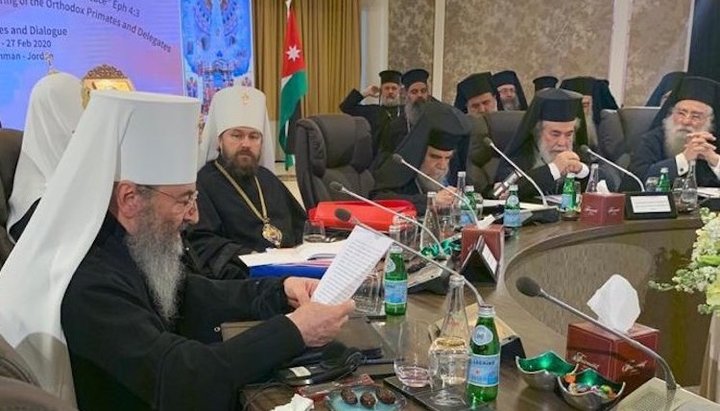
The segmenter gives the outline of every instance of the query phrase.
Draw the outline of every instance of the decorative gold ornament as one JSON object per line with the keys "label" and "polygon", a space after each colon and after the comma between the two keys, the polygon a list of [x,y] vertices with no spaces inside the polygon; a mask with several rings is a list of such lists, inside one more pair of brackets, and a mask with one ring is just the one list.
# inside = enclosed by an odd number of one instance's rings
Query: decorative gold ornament
{"label": "decorative gold ornament", "polygon": [[135,88],[131,80],[121,71],[112,65],[103,64],[93,68],[83,77],[82,82],[83,87],[82,92],[82,99],[83,107],[86,107],[90,98],[90,92],[93,90],[109,90],[134,91]]}
{"label": "decorative gold ornament", "polygon": [[261,211],[255,206],[245,192],[229,174],[221,164],[215,159],[214,165],[235,189],[253,213],[263,224],[262,235],[265,239],[273,244],[278,248],[281,246],[283,235],[279,229],[270,223],[263,193],[256,175],[254,178],[258,192],[260,201]]}
{"label": "decorative gold ornament", "polygon": [[263,225],[262,236],[268,241],[274,244],[276,248],[280,248],[282,241],[282,237],[283,237],[282,233],[279,229],[268,222]]}

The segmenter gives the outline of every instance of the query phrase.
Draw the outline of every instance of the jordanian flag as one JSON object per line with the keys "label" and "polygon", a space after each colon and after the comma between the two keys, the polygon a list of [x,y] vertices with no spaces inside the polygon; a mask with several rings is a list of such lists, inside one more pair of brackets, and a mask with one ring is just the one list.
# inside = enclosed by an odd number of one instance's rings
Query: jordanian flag
{"label": "jordanian flag", "polygon": [[292,2],[288,0],[287,4],[288,8],[286,30],[284,42],[280,101],[279,128],[279,142],[285,153],[285,162],[286,170],[294,163],[287,146],[288,130],[291,126],[290,122],[299,108],[300,101],[307,92],[307,76],[305,70],[305,62],[300,33],[297,24]]}

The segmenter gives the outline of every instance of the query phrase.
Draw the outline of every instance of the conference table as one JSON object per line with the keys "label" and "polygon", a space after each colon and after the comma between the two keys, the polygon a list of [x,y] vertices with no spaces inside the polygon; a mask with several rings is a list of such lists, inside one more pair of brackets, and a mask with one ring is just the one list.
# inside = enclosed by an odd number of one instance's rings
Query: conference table
{"label": "conference table", "polygon": [[[697,305],[703,301],[703,296],[651,290],[647,285],[649,280],[669,281],[676,270],[688,262],[696,231],[702,224],[697,215],[686,215],[674,219],[625,221],[621,224],[605,226],[592,226],[576,221],[565,221],[521,228],[518,237],[505,240],[503,256],[496,286],[478,286],[485,301],[495,306],[496,313],[521,339],[527,356],[533,356],[551,349],[564,356],[567,325],[580,320],[543,299],[526,297],[516,290],[515,281],[523,275],[534,279],[549,293],[569,303],[589,315],[593,315],[585,303],[612,274],[620,273],[637,289],[642,313],[637,321],[660,330],[659,352],[667,359],[679,383],[684,386],[698,385],[700,381],[704,348],[707,340],[710,317],[697,314]],[[527,386],[511,362],[502,365],[498,400],[492,406],[498,410],[558,410],[571,409],[557,394],[535,390]],[[444,296],[422,292],[410,295],[407,317],[435,323],[442,318]],[[266,410],[288,402],[292,395],[291,389],[276,388],[259,392],[246,392],[254,399],[247,409]],[[410,399],[408,409],[424,409]],[[466,303],[472,302],[467,292]],[[325,409],[321,403],[316,409]]]}

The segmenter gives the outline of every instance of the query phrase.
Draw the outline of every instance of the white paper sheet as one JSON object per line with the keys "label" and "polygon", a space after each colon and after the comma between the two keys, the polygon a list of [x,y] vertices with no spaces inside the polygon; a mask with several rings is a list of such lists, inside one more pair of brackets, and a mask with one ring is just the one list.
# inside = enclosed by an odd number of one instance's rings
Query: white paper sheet
{"label": "white paper sheet", "polygon": [[274,264],[297,263],[307,261],[316,258],[332,258],[339,253],[347,240],[343,240],[330,243],[305,243],[295,248],[275,249],[269,249],[263,253],[246,254],[238,257],[249,267],[253,267],[263,265]]}
{"label": "white paper sheet", "polygon": [[[519,208],[533,211],[546,209],[553,208],[553,205],[545,206],[543,204],[529,203],[525,202],[521,202]],[[505,200],[486,199],[482,201],[484,207],[491,207],[504,206]],[[551,203],[548,199],[548,203],[551,204]]]}
{"label": "white paper sheet", "polygon": [[648,213],[671,212],[671,208],[670,201],[666,195],[653,195],[649,196],[633,196],[630,198],[632,207],[635,214]]}
{"label": "white paper sheet", "polygon": [[392,243],[391,239],[385,236],[377,235],[356,225],[347,239],[343,248],[335,258],[321,280],[312,297],[312,301],[328,304],[339,304],[351,298],[367,276],[385,254]]}
{"label": "white paper sheet", "polygon": [[701,196],[711,198],[715,198],[720,197],[720,188],[716,187],[698,187],[698,195]]}

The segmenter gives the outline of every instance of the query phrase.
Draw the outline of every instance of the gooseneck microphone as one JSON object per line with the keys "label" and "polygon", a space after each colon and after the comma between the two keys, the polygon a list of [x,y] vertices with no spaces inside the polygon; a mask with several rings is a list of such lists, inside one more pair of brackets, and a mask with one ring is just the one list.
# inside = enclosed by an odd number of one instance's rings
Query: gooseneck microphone
{"label": "gooseneck microphone", "polygon": [[618,165],[614,162],[606,158],[590,149],[587,145],[582,145],[580,148],[583,153],[592,155],[594,157],[601,160],[607,164],[611,166],[634,179],[640,187],[642,192],[645,192],[645,188],[642,182],[635,174],[624,168]]}
{"label": "gooseneck microphone", "polygon": [[[394,243],[403,249],[431,264],[432,264],[439,268],[452,274],[461,276],[464,280],[465,284],[470,288],[475,296],[478,305],[483,304],[484,301],[478,291],[466,278],[456,271],[436,261],[425,256],[416,250],[400,242],[392,241]],[[335,210],[335,215],[339,220],[357,225],[379,236],[390,238],[386,235],[361,222],[352,216],[352,214],[346,209],[339,208]]]}
{"label": "gooseneck microphone", "polygon": [[[404,159],[400,154],[395,153],[392,156],[393,161],[397,163],[405,166],[412,170],[437,186],[443,191],[447,188],[441,183],[406,161]],[[471,208],[471,204],[469,202],[465,197],[454,192],[447,190],[463,204],[464,204],[469,208]],[[475,210],[471,210],[471,214],[475,225],[480,227],[479,222],[475,214]]]}
{"label": "gooseneck microphone", "polygon": [[[527,179],[534,187],[537,192],[540,196],[542,200],[543,205],[547,207],[548,206],[547,199],[545,195],[535,181],[528,175],[497,147],[489,137],[487,137],[483,140],[486,145],[490,147],[496,152],[504,159],[514,168],[516,173],[518,173]],[[509,186],[511,183],[507,185]]]}
{"label": "gooseneck microphone", "polygon": [[441,243],[435,235],[426,227],[414,219],[397,212],[376,202],[366,198],[347,189],[340,183],[336,181],[330,182],[330,188],[336,191],[347,195],[360,201],[364,202],[389,213],[415,225],[428,234],[437,245],[440,253],[442,257],[447,258],[447,256],[442,249]]}
{"label": "gooseneck microphone", "polygon": [[576,315],[625,341],[635,348],[654,358],[660,365],[663,370],[666,382],[667,391],[673,391],[677,389],[677,385],[672,372],[667,362],[658,354],[654,351],[640,343],[632,339],[623,333],[605,325],[593,318],[551,295],[547,294],[535,281],[527,277],[520,277],[516,282],[516,288],[523,294],[530,297],[541,297],[546,299],[566,310]]}
{"label": "gooseneck microphone", "polygon": [[508,188],[517,182],[521,176],[517,171],[512,171],[510,175],[503,180],[497,187],[495,187],[492,193],[493,197],[497,199],[501,197],[503,193],[510,189]]}

